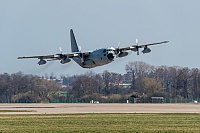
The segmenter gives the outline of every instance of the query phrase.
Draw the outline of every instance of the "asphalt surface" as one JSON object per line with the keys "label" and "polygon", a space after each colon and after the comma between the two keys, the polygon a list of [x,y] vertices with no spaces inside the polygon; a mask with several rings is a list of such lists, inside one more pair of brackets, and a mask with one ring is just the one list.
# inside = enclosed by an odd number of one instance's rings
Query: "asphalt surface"
{"label": "asphalt surface", "polygon": [[0,112],[0,114],[66,114],[87,113],[200,113],[200,104],[129,104],[113,104],[109,103],[105,104],[102,103],[98,104],[93,104],[85,103],[87,104],[77,103],[46,103],[39,103],[35,104],[0,104],[0,110],[29,110],[34,112],[10,112],[4,111],[6,112]]}

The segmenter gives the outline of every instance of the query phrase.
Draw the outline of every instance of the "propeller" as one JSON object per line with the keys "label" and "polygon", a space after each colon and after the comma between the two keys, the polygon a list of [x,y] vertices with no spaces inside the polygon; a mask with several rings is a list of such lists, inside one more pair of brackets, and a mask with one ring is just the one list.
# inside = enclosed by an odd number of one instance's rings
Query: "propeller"
{"label": "propeller", "polygon": [[59,55],[61,59],[65,58],[65,57],[62,53],[62,49],[63,48],[59,47],[60,54]]}
{"label": "propeller", "polygon": [[136,39],[136,45],[137,55],[139,55],[139,50],[138,39]]}
{"label": "propeller", "polygon": [[83,55],[83,53],[81,51],[81,46],[78,46],[79,52],[80,52],[81,62],[82,64],[84,62]]}
{"label": "propeller", "polygon": [[62,55],[62,49],[63,48],[59,47],[60,52]]}
{"label": "propeller", "polygon": [[83,53],[80,53],[81,59],[81,63],[85,62],[84,61],[83,57]]}
{"label": "propeller", "polygon": [[81,52],[81,46],[78,46],[79,51]]}
{"label": "propeller", "polygon": [[120,47],[121,43],[120,41],[118,44],[118,49]]}
{"label": "propeller", "polygon": [[116,53],[115,53],[117,56],[117,58],[120,52],[120,48],[121,42],[120,43],[119,41],[118,46],[116,49]]}

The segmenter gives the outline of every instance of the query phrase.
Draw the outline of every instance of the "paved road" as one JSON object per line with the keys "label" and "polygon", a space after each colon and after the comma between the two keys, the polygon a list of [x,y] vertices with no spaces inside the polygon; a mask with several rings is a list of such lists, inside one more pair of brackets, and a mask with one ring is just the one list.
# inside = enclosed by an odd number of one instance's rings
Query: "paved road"
{"label": "paved road", "polygon": [[65,103],[59,104],[61,103],[51,104],[45,104],[41,103],[35,104],[36,103],[32,104],[0,104],[0,110],[32,110],[35,112],[0,112],[0,114],[59,114],[63,113],[67,114],[76,113],[200,113],[200,104],[101,104],[93,104],[69,103]]}

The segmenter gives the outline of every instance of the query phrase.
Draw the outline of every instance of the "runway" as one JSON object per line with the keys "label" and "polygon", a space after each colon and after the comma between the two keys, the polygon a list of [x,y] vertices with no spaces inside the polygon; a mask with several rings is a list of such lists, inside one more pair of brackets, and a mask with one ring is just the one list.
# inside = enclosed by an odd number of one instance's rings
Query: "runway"
{"label": "runway", "polygon": [[[86,104],[80,103],[35,103],[31,104],[0,104],[0,110],[5,110],[5,112],[0,112],[0,114],[66,114],[87,113],[200,113],[200,104],[118,104],[108,103],[106,104],[102,103],[98,104],[94,104],[84,103]],[[8,112],[8,110],[28,110],[33,112]]]}

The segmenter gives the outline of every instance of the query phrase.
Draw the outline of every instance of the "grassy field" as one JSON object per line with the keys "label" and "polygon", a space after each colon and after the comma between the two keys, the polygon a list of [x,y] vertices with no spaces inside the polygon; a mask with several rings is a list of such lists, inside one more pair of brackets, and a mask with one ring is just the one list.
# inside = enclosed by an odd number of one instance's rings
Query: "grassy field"
{"label": "grassy field", "polygon": [[136,132],[153,132],[151,133],[160,132],[181,132],[179,133],[188,132],[200,132],[200,114],[65,114],[47,115],[0,115],[0,132],[4,133],[5,132],[23,133],[26,132],[38,132],[43,133],[50,132],[54,133],[67,132],[106,132],[104,133],[113,132],[131,132],[129,133]]}

